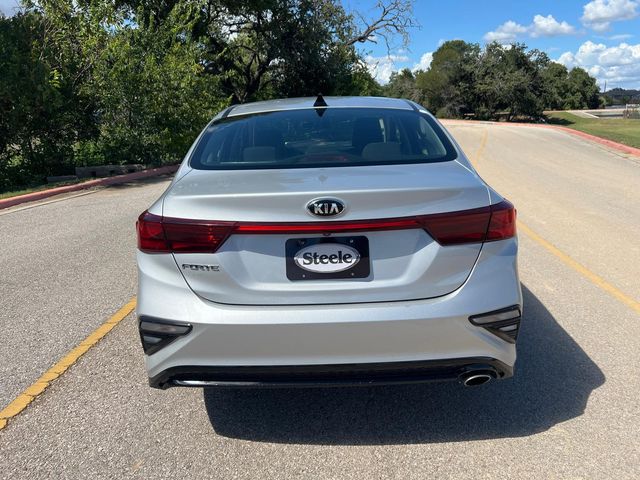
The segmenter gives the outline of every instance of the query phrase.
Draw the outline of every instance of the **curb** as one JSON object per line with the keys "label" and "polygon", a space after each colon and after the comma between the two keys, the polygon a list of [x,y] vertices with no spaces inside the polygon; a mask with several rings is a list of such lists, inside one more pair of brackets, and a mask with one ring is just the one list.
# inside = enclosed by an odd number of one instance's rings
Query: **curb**
{"label": "curb", "polygon": [[32,202],[38,200],[65,193],[87,189],[98,186],[112,185],[120,183],[125,183],[129,181],[172,173],[178,170],[179,165],[169,165],[171,166],[160,167],[122,175],[91,180],[76,184],[63,186],[17,196],[4,199],[0,199],[0,210],[27,202]]}
{"label": "curb", "polygon": [[557,130],[562,131],[605,146],[618,151],[635,156],[640,158],[640,149],[626,145],[620,143],[563,126],[544,124],[539,124],[516,122],[505,122],[483,121],[452,119],[442,119],[442,121],[449,123],[482,124],[487,124],[503,126],[510,126],[542,128]]}
{"label": "curb", "polygon": [[640,149],[626,145],[610,140],[606,139],[583,132],[560,126],[552,126],[548,125],[547,128],[553,128],[567,132],[576,136],[581,137],[586,139],[603,145],[616,150],[635,156],[640,157]]}

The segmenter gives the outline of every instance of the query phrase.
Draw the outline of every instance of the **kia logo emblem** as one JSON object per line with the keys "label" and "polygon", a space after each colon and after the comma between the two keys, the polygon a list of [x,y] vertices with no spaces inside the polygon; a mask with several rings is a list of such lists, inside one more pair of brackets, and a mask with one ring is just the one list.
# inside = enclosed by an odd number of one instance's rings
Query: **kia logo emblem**
{"label": "kia logo emblem", "polygon": [[343,202],[334,198],[318,198],[310,201],[306,207],[309,213],[314,216],[331,217],[341,215],[345,210],[345,206]]}

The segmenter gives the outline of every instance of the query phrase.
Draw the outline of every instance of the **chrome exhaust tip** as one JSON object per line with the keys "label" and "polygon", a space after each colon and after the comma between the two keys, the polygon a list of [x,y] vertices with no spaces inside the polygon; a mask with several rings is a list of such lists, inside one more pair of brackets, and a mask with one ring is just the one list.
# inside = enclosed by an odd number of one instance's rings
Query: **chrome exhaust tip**
{"label": "chrome exhaust tip", "polygon": [[470,368],[459,376],[459,381],[466,387],[473,387],[483,385],[497,378],[498,376],[496,371],[490,368]]}
{"label": "chrome exhaust tip", "polygon": [[463,386],[468,387],[479,386],[487,383],[491,381],[494,377],[488,374],[471,374],[462,380]]}

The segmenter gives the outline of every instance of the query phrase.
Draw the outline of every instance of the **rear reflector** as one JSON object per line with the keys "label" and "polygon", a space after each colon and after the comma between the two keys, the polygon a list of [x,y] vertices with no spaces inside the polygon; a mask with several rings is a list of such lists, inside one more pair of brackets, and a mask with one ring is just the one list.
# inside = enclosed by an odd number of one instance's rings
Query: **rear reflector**
{"label": "rear reflector", "polygon": [[515,236],[516,230],[515,224],[516,214],[512,204],[505,200],[497,204],[475,209],[437,214],[374,220],[300,222],[288,223],[265,223],[193,220],[157,216],[148,212],[141,214],[137,222],[138,248],[145,253],[215,253],[231,234],[317,234],[390,230],[413,229],[423,229],[442,246],[501,240]]}
{"label": "rear reflector", "polygon": [[141,316],[139,320],[139,331],[142,344],[144,351],[147,355],[151,355],[174,341],[178,338],[187,334],[192,330],[192,326],[186,323],[169,321],[145,316]]}
{"label": "rear reflector", "polygon": [[474,325],[485,329],[495,335],[510,343],[515,343],[518,335],[521,319],[521,311],[519,305],[515,305],[499,310],[485,313],[469,317],[469,321]]}

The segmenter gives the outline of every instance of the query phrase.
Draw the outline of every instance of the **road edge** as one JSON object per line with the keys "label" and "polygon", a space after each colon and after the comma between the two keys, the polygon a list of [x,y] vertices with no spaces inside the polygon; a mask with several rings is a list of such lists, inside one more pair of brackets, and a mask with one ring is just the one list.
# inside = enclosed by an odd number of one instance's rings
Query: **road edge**
{"label": "road edge", "polygon": [[640,149],[604,138],[566,127],[557,125],[514,122],[504,122],[486,121],[474,120],[452,119],[439,119],[444,122],[449,123],[480,124],[486,124],[502,126],[516,126],[542,128],[557,130],[565,132],[608,147],[614,150],[640,158]]}
{"label": "road edge", "polygon": [[63,186],[2,199],[0,199],[0,210],[25,203],[31,202],[66,193],[92,188],[98,186],[113,185],[139,179],[173,173],[178,169],[179,165],[172,165],[162,167],[154,168],[127,174],[120,175],[92,180],[76,184]]}

